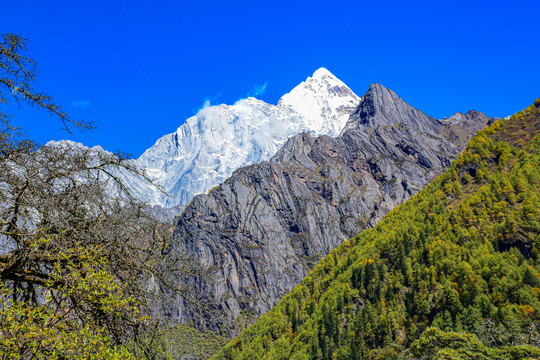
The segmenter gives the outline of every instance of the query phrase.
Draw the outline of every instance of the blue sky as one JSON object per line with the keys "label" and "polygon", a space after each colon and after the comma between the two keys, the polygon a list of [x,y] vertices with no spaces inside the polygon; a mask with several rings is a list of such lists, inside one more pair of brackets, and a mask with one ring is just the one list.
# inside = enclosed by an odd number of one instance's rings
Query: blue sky
{"label": "blue sky", "polygon": [[109,150],[121,150],[138,156],[164,134],[171,133],[208,100],[212,104],[233,103],[240,98],[259,92],[258,98],[273,103],[321,66],[326,67],[359,95],[363,95],[371,83],[380,83],[395,91],[403,99],[431,116],[442,117],[474,108],[491,116],[506,116],[524,108],[540,96],[540,20],[540,4],[537,0],[491,1],[299,1],[138,1],[45,1],[5,0],[2,5],[1,33],[9,32],[21,34],[31,41],[28,54],[38,61],[40,71],[37,87],[47,92],[75,119],[94,121],[98,128],[94,133],[67,135],[46,113],[31,109],[17,110],[14,122],[27,130],[27,135],[41,142],[68,138],[92,146],[98,144]]}

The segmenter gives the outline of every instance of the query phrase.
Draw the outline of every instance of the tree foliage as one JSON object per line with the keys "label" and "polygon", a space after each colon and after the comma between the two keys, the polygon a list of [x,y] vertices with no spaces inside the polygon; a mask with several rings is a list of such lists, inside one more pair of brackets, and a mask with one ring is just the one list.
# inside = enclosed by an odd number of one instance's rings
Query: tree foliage
{"label": "tree foliage", "polygon": [[[72,251],[60,255],[55,253],[53,269],[49,273],[49,284],[45,284],[44,288],[53,289],[44,293],[42,302],[14,298],[13,288],[0,285],[0,297],[2,305],[0,312],[0,359],[25,359],[29,358],[46,359],[125,359],[136,358],[123,346],[118,346],[111,338],[107,327],[123,318],[129,317],[129,321],[133,323],[145,321],[138,310],[136,298],[124,296],[121,286],[117,282],[105,269],[106,258],[95,258],[95,252],[85,249],[78,251],[77,257]],[[79,314],[92,311],[98,308],[104,318],[98,319]],[[67,299],[78,299],[76,307]],[[39,243],[48,242],[51,239],[41,238]],[[75,258],[81,261],[81,264],[72,263]],[[32,245],[37,249],[42,245],[37,243]],[[82,323],[81,318],[90,320]]]}
{"label": "tree foliage", "polygon": [[412,353],[420,359],[451,360],[487,360],[491,359],[506,360],[536,359],[540,357],[540,350],[536,347],[528,345],[509,346],[498,348],[492,348],[485,346],[475,335],[452,332],[444,332],[436,328],[428,328],[411,346]]}
{"label": "tree foliage", "polygon": [[524,111],[506,120],[497,121],[472,139],[466,149],[446,172],[425,189],[387,215],[375,228],[365,231],[336,249],[318,264],[302,282],[279,302],[274,308],[227,345],[215,358],[222,359],[396,359],[411,358],[411,348],[418,355],[446,359],[498,358],[518,359],[538,356],[540,341],[540,174],[540,105],[538,101]]}

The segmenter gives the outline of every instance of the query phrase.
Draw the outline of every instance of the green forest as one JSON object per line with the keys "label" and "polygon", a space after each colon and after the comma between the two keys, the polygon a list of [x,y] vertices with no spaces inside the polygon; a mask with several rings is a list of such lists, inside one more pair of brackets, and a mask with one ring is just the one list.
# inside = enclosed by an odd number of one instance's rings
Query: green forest
{"label": "green forest", "polygon": [[228,344],[216,355],[215,359],[403,359],[410,357],[436,359],[513,359],[540,358],[540,153],[540,98],[533,105],[509,118],[499,120],[477,134],[446,172],[425,189],[387,215],[375,228],[365,231],[340,246],[323,259],[309,275],[270,311]]}

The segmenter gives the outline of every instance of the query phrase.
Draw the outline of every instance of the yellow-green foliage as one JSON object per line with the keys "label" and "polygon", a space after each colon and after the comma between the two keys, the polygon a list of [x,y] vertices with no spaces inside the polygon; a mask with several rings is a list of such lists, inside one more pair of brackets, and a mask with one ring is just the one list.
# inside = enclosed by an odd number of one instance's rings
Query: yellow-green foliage
{"label": "yellow-green foliage", "polygon": [[214,354],[218,352],[230,339],[222,336],[215,332],[211,331],[202,332],[192,327],[186,325],[180,324],[162,331],[161,338],[155,346],[159,348],[158,353],[167,358],[177,359],[183,357],[187,357],[194,360],[203,359],[208,359]]}
{"label": "yellow-green foliage", "polygon": [[412,344],[411,349],[412,353],[421,359],[450,360],[487,360],[491,359],[506,360],[515,360],[536,359],[540,358],[540,349],[529,345],[510,346],[499,348],[490,348],[481,343],[475,335],[452,332],[444,332],[436,328],[429,328],[423,333],[421,337]]}
{"label": "yellow-green foliage", "polygon": [[[12,289],[0,284],[0,359],[136,359],[126,348],[113,343],[106,330],[100,323],[81,322],[77,313],[86,311],[90,308],[99,309],[103,315],[103,319],[129,316],[133,322],[142,322],[146,319],[140,315],[135,300],[131,297],[125,296],[120,286],[110,274],[104,270],[105,259],[96,255],[97,252],[86,249],[71,249],[61,254],[54,254],[53,269],[50,273],[47,290],[42,293],[43,301],[12,301]],[[62,307],[62,299],[71,297],[78,299],[78,307]],[[51,239],[39,238],[33,246],[38,247]],[[47,257],[52,255],[43,250],[42,256]]]}
{"label": "yellow-green foliage", "polygon": [[69,313],[55,313],[44,307],[39,307],[22,302],[14,303],[9,299],[10,295],[7,289],[0,287],[2,306],[0,310],[0,359],[122,359],[136,359],[123,347],[115,346],[105,334],[104,329],[88,324],[80,324],[70,319]]}
{"label": "yellow-green foliage", "polygon": [[[466,150],[445,173],[424,190],[386,216],[375,228],[363,232],[332,252],[295,288],[270,311],[231,342],[216,355],[216,359],[394,359],[410,357],[410,345],[429,327],[450,331],[473,333],[489,347],[501,347],[519,344],[540,345],[540,135],[539,101],[520,115],[495,123],[471,140]],[[507,130],[523,123],[528,135],[517,134],[515,138]],[[440,354],[439,358],[467,359],[465,349],[448,355]]]}

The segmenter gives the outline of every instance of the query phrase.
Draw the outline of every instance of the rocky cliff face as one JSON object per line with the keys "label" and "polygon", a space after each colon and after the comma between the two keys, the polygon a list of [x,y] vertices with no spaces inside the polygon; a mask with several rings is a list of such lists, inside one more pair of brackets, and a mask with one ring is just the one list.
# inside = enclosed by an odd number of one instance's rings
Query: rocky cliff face
{"label": "rocky cliff face", "polygon": [[195,257],[208,274],[205,280],[195,277],[184,279],[199,301],[210,299],[209,309],[222,317],[209,320],[209,313],[201,311],[182,299],[171,296],[170,302],[160,305],[164,315],[178,322],[191,322],[201,327],[218,328],[223,325],[233,334],[250,322],[249,315],[259,316],[267,311],[302,279],[318,261],[343,241],[372,226],[395,207],[420,190],[444,170],[465,146],[470,137],[490,121],[486,116],[473,110],[465,114],[458,113],[446,120],[437,120],[408,105],[393,92],[380,85],[372,85],[348,121],[341,135],[336,138],[325,136],[315,137],[305,132],[290,139],[271,160],[238,169],[231,177],[208,194],[195,197],[178,220],[172,252]]}

